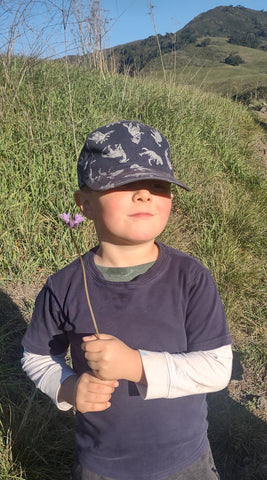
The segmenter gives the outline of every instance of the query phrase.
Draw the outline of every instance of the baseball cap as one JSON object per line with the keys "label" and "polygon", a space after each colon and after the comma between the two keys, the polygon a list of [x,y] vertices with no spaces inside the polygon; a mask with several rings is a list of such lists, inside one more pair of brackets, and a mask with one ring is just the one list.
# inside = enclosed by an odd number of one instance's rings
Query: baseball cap
{"label": "baseball cap", "polygon": [[175,184],[186,190],[190,191],[190,188],[174,177],[173,169],[170,159],[170,145],[164,136],[157,130],[140,122],[125,120],[103,126],[98,128],[89,134],[79,156],[77,169],[78,173],[78,183],[80,189],[86,184],[91,190],[98,191],[107,190],[140,180],[155,179],[161,180]]}

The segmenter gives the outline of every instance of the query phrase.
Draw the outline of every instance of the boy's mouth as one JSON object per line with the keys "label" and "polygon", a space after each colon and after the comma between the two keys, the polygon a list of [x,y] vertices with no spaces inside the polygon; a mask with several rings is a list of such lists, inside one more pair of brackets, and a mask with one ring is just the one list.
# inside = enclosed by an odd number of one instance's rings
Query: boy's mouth
{"label": "boy's mouth", "polygon": [[155,216],[152,213],[148,212],[139,212],[129,215],[129,217],[134,218],[147,218]]}

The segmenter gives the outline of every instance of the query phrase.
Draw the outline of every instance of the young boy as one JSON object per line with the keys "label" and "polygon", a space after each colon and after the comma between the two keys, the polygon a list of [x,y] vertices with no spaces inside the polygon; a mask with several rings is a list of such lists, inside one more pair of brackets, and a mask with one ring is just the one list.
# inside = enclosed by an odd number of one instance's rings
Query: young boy
{"label": "young boy", "polygon": [[[60,410],[66,410],[74,406],[77,411],[76,444],[76,461],[72,475],[72,480],[195,480],[213,480],[219,478],[212,457],[207,436],[207,419],[206,393],[223,389],[230,379],[232,361],[231,340],[222,304],[215,285],[208,270],[194,258],[155,241],[167,224],[172,202],[171,183],[175,184],[186,190],[190,189],[174,177],[170,159],[170,145],[160,132],[137,121],[123,121],[101,127],[90,134],[81,152],[78,164],[79,189],[75,194],[75,201],[85,216],[94,221],[99,244],[83,256],[91,302],[100,333],[99,338],[95,334],[85,295],[81,264],[79,259],[50,277],[37,298],[33,318],[23,339],[24,352],[23,369],[41,390],[51,397]],[[65,355],[70,344],[73,369],[65,364]]]}

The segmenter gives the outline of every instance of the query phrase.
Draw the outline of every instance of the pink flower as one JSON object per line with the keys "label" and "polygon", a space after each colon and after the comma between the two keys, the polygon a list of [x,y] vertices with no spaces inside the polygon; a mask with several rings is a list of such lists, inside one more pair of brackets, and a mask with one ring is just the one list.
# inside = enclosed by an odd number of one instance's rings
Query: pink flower
{"label": "pink flower", "polygon": [[81,215],[77,213],[74,215],[73,220],[70,216],[70,213],[64,213],[60,215],[60,217],[66,224],[70,229],[75,228],[81,223],[86,219]]}

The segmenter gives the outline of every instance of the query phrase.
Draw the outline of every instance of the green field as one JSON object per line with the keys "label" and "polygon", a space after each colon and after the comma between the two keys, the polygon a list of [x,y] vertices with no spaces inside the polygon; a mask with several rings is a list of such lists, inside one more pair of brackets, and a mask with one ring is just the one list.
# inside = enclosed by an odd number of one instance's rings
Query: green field
{"label": "green field", "polygon": [[[161,240],[198,258],[212,271],[224,303],[234,343],[234,351],[245,373],[243,383],[234,383],[219,396],[211,396],[211,437],[215,458],[225,480],[230,472],[235,480],[264,480],[266,471],[266,410],[263,403],[264,383],[266,372],[266,311],[263,306],[266,286],[266,170],[258,145],[265,140],[265,133],[247,108],[226,98],[192,87],[193,68],[200,75],[205,69],[186,66],[174,79],[133,78],[106,73],[102,75],[81,65],[66,65],[62,62],[39,61],[23,57],[7,59],[3,57],[0,65],[1,105],[0,167],[1,181],[1,294],[0,353],[1,359],[0,394],[0,480],[61,480],[68,478],[73,446],[71,415],[58,413],[48,400],[38,393],[20,370],[20,341],[31,313],[36,292],[47,276],[75,259],[76,252],[58,216],[65,211],[75,212],[73,192],[77,187],[76,172],[77,156],[89,131],[105,123],[123,119],[137,119],[158,128],[170,141],[175,174],[193,189],[190,193],[174,189],[173,210],[168,228],[161,236]],[[93,227],[88,221],[79,231],[78,242],[83,253],[96,241]],[[238,67],[218,66],[218,75],[224,81],[219,71],[226,71],[230,82],[232,68],[248,68],[248,63]],[[207,73],[203,73],[203,81],[208,81]]]}
{"label": "green field", "polygon": [[[267,52],[228,43],[227,39],[218,37],[211,38],[207,37],[210,43],[204,47],[197,46],[206,39],[201,37],[196,43],[187,45],[181,49],[168,54],[163,55],[163,63],[168,75],[170,75],[174,82],[183,83],[200,87],[207,91],[211,91],[232,97],[233,95],[240,94],[244,91],[249,90],[254,90],[261,86],[267,87]],[[163,76],[162,69],[162,65],[158,57],[150,62],[142,71],[142,75]],[[237,66],[227,65],[224,61],[231,53],[239,55],[244,62]]]}

